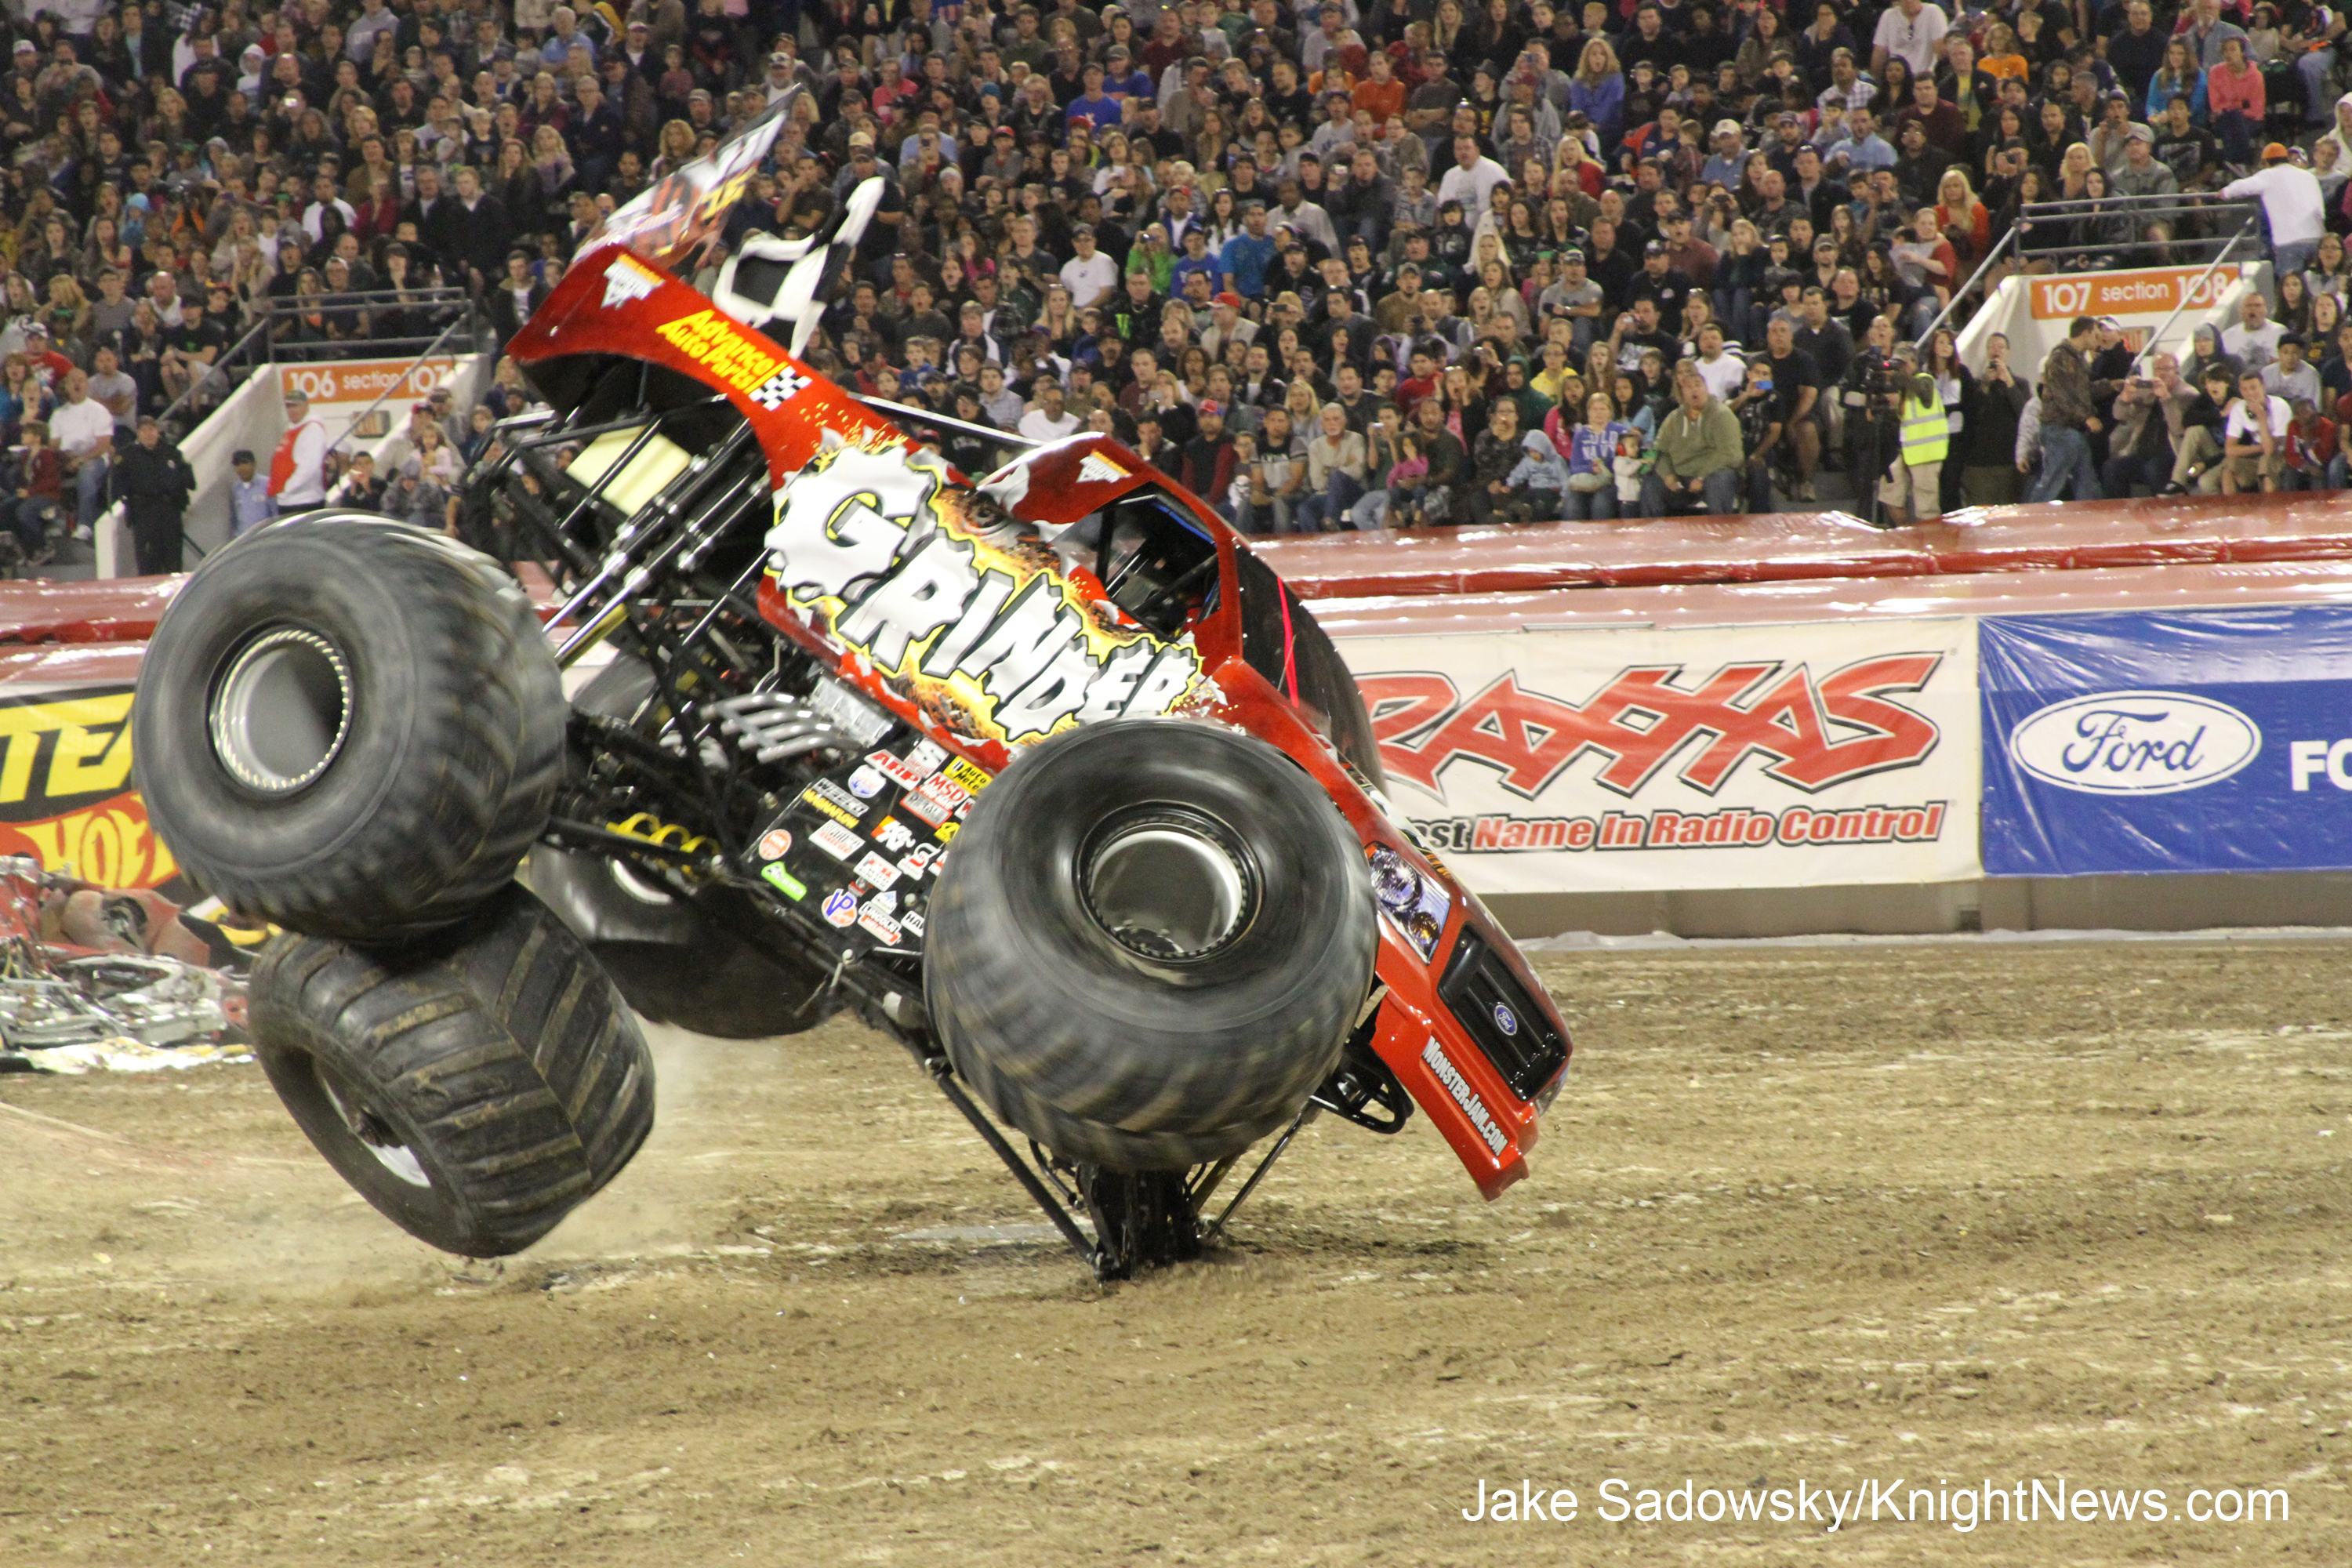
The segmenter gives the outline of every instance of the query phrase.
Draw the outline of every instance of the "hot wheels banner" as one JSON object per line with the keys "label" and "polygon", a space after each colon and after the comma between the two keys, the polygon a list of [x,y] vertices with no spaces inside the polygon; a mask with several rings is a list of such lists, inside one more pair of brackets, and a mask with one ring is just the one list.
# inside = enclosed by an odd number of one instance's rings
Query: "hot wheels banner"
{"label": "hot wheels banner", "polygon": [[178,866],[149,825],[143,802],[130,784],[131,689],[114,686],[0,700],[0,856],[32,856],[47,870],[67,872],[110,887],[145,888],[165,883],[178,875]]}
{"label": "hot wheels banner", "polygon": [[1984,619],[1980,624],[1985,736],[1984,858],[1989,875],[2294,870],[2352,867],[2352,609],[2275,609]]}
{"label": "hot wheels banner", "polygon": [[1640,890],[1954,880],[1977,877],[1978,755],[1974,639],[1969,621],[1952,617],[1887,626],[1806,625],[1670,631],[1537,632],[1496,637],[1351,637],[1341,645],[1370,707],[1394,802],[1434,846],[1453,857],[1475,889],[1487,893]]}

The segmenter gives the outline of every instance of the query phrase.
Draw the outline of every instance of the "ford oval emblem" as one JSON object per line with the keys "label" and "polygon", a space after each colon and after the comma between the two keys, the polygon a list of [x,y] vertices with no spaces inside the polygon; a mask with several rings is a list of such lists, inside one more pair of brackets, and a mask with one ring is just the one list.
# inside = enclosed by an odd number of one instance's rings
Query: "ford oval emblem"
{"label": "ford oval emblem", "polygon": [[1506,1037],[1515,1037],[1519,1027],[1518,1020],[1507,1005],[1499,1002],[1494,1005],[1492,1016],[1496,1025]]}
{"label": "ford oval emblem", "polygon": [[2036,779],[2069,790],[2104,795],[2157,795],[2194,789],[2226,779],[2249,764],[2261,750],[2262,733],[2252,720],[2225,703],[2175,692],[2132,690],[2073,698],[2044,707],[2014,725],[2008,741],[2008,753],[2019,767]]}

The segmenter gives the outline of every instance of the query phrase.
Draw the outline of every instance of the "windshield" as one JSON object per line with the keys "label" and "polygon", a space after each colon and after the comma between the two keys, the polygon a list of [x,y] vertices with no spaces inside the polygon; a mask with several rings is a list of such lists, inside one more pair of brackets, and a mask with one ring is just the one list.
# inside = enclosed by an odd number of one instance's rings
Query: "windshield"
{"label": "windshield", "polygon": [[604,221],[596,242],[617,241],[634,253],[669,269],[718,233],[788,121],[800,91],[796,89],[777,100],[768,110],[705,155],[667,174]]}

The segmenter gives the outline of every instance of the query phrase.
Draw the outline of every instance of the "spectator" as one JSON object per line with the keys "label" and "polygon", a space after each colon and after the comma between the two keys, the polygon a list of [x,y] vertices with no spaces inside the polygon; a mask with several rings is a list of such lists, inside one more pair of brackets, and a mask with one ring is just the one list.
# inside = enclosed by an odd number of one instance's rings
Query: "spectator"
{"label": "spectator", "polygon": [[54,552],[48,539],[65,529],[62,495],[63,466],[60,452],[47,443],[47,425],[35,418],[23,424],[21,445],[10,448],[5,468],[0,469],[0,487],[5,487],[6,524],[17,547],[19,562],[31,565],[45,564]]}
{"label": "spectator", "polygon": [[194,474],[177,446],[163,442],[161,424],[153,415],[140,416],[135,442],[113,460],[109,477],[112,498],[122,501],[134,548],[138,573],[144,576],[182,571],[184,510],[196,483]]}
{"label": "spectator", "polygon": [[232,454],[233,481],[230,493],[232,537],[239,537],[278,516],[277,502],[268,490],[267,480],[257,477],[255,454],[251,450],[240,449]]}
{"label": "spectator", "polygon": [[[2295,165],[2287,148],[2275,142],[2263,148],[2262,171],[2236,179],[2221,188],[2224,198],[2256,197],[2261,201],[2269,231],[2274,268],[2280,273],[2302,271],[2309,263],[2326,224],[2317,181],[2308,170]],[[2224,156],[2240,164],[2247,161],[2243,155],[2231,157],[2228,152],[2228,131],[2224,128]],[[2242,49],[2233,39],[2232,49]],[[2217,112],[2217,126],[2223,118]]]}
{"label": "spectator", "polygon": [[2217,492],[2227,496],[2253,491],[2270,492],[2281,488],[2285,467],[2291,411],[2285,400],[2268,394],[2259,373],[2249,371],[2240,376],[2237,399],[2225,413],[2222,438],[2222,461],[2204,478],[2218,480]]}
{"label": "spectator", "polygon": [[2040,437],[2042,458],[2039,474],[2024,499],[2032,505],[2049,501],[2071,485],[2074,500],[2103,499],[2088,438],[2103,426],[2092,406],[2087,352],[2095,338],[2096,320],[2085,316],[2074,319],[2067,338],[2053,348],[2044,365],[2041,388]]}
{"label": "spectator", "polygon": [[76,483],[78,527],[86,531],[92,528],[104,504],[106,475],[113,451],[114,416],[105,406],[88,395],[88,375],[77,366],[68,370],[62,380],[62,397],[49,423],[62,457],[65,474]]}
{"label": "spectator", "polygon": [[1970,382],[1963,403],[1962,457],[1962,494],[1968,505],[1980,507],[2015,503],[2019,495],[2019,474],[2014,458],[2020,416],[2032,390],[2016,377],[2009,363],[2010,343],[2006,335],[1993,332],[1986,342],[1986,369]]}
{"label": "spectator", "polygon": [[1658,428],[1655,463],[1643,488],[1644,514],[1653,518],[1703,510],[1728,516],[1739,508],[1739,471],[1744,459],[1738,418],[1708,393],[1705,383],[1695,370],[1686,367],[1675,378],[1675,406]]}
{"label": "spectator", "polygon": [[326,483],[324,467],[329,440],[324,422],[310,415],[309,395],[297,388],[288,391],[283,400],[286,428],[273,458],[268,489],[281,512],[294,512],[316,507],[323,502]]}

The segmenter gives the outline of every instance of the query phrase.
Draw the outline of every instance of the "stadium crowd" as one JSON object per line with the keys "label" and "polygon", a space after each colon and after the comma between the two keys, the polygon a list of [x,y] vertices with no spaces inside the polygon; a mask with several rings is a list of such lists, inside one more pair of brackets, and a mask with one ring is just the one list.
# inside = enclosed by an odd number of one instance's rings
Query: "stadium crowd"
{"label": "stadium crowd", "polygon": [[[578,9],[543,0],[227,0],[216,6],[62,0],[0,26],[5,313],[0,335],[5,520],[30,552],[59,515],[89,524],[142,417],[195,415],[226,383],[222,356],[258,326],[289,352],[367,353],[429,328],[420,289],[468,289],[502,338],[528,318],[606,214],[789,96],[788,121],[723,237],[815,230],[870,176],[887,189],[812,359],[857,390],[1032,437],[1109,429],[1252,531],[1270,531],[1754,510],[1815,500],[1817,474],[1842,465],[1898,515],[2132,485],[2246,489],[2341,482],[2332,416],[2352,386],[2352,340],[2343,320],[2352,96],[2336,97],[2343,16],[2318,5],[2020,0],[1951,14],[1927,0],[607,0]],[[2137,367],[2117,331],[2089,321],[2042,366],[1961,365],[1945,307],[2033,202],[2089,201],[2035,240],[2087,266],[2162,255],[2189,230],[2136,220],[2133,201],[2221,191],[2263,197],[2283,264],[2275,295],[2189,358]],[[481,405],[419,405],[394,472],[324,459],[328,495],[440,522],[460,476],[530,394],[509,363]],[[238,517],[267,515],[270,481],[247,476]]]}

